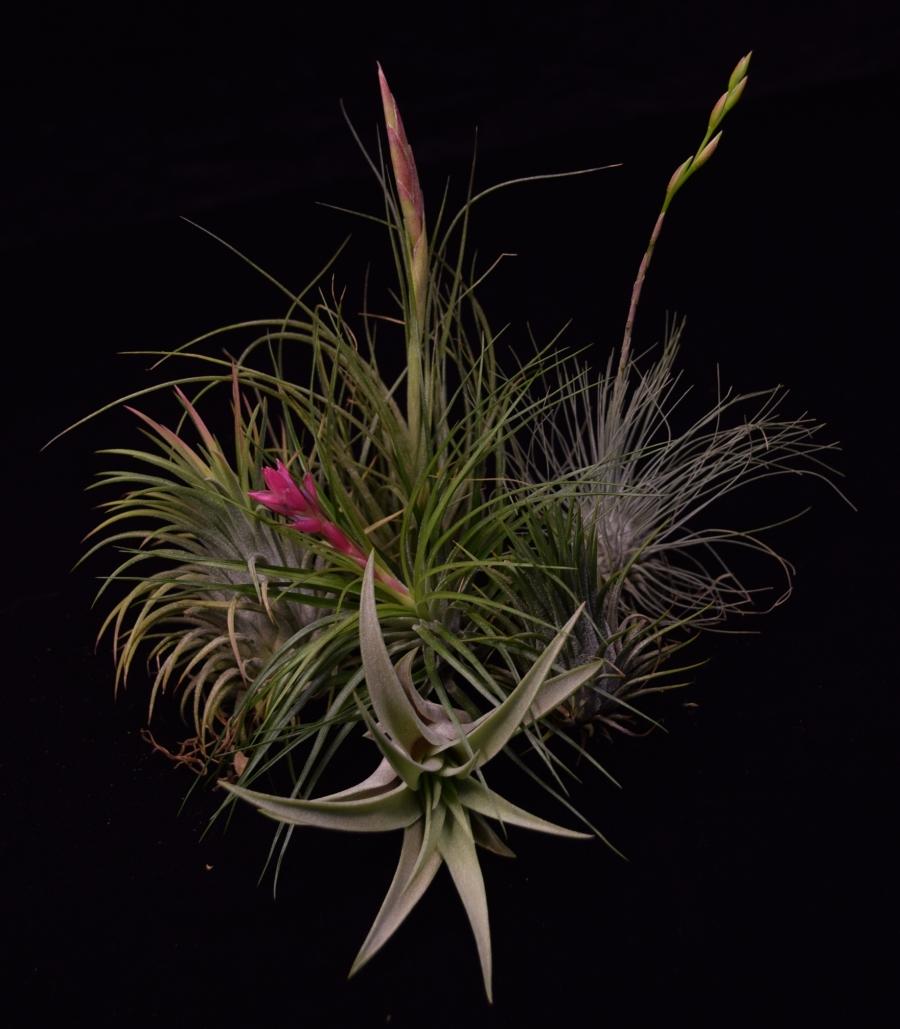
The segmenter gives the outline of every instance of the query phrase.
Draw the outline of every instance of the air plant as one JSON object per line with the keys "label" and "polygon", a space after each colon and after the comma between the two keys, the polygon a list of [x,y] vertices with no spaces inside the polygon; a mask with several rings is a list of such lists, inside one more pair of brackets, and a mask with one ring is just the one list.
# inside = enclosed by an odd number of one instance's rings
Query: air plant
{"label": "air plant", "polygon": [[[630,351],[639,296],[666,215],[679,189],[709,160],[722,138],[720,125],[745,90],[750,54],[737,64],[696,151],[673,174],[636,279],[621,345],[598,376],[555,340],[506,372],[464,256],[472,209],[498,186],[470,195],[452,219],[442,209],[426,232],[426,205],[398,106],[379,67],[390,163],[369,159],[383,191],[386,226],[396,265],[406,367],[395,382],[380,371],[373,315],[355,325],[319,285],[332,263],[299,295],[268,277],[288,300],[284,316],[226,326],[158,357],[157,366],[190,363],[193,368],[123,398],[140,422],[146,445],[108,450],[122,465],[102,475],[98,485],[116,488],[88,554],[112,546],[122,555],[99,592],[119,592],[100,630],[111,635],[117,684],[125,684],[141,651],[150,667],[150,717],[163,694],[177,691],[192,728],[175,756],[225,791],[224,807],[243,800],[277,821],[277,863],[297,827],[404,832],[397,872],[351,972],[370,960],[419,901],[442,863],[447,865],[473,927],[488,998],[492,981],[487,904],[475,845],[509,856],[505,829],[517,826],[573,837],[602,835],[565,797],[569,758],[584,757],[599,768],[590,729],[624,730],[643,718],[641,697],[678,686],[687,667],[672,660],[696,635],[751,607],[755,594],[728,568],[727,547],[749,547],[779,560],[757,532],[717,528],[706,519],[721,498],[748,484],[784,473],[826,476],[817,424],[781,414],[781,391],[741,396],[725,392],[709,412],[679,429],[680,380],[674,369],[681,329],[670,331],[659,356],[644,369]],[[561,828],[517,807],[488,787],[483,767],[503,755],[556,796],[590,833]],[[374,748],[380,762],[364,781],[318,796],[323,775],[338,782],[350,748]],[[175,390],[182,414],[174,430],[133,407],[160,390]],[[226,449],[199,412],[216,401],[231,408],[231,441]],[[285,370],[299,351],[308,369],[302,381]],[[225,354],[209,351],[223,337],[245,340]]]}
{"label": "air plant", "polygon": [[223,783],[231,793],[257,806],[262,812],[284,823],[360,832],[404,830],[400,861],[388,894],[350,972],[363,966],[388,939],[431,883],[442,861],[448,866],[474,930],[488,997],[491,991],[491,957],[486,898],[475,848],[476,843],[504,856],[514,856],[485,818],[563,836],[590,838],[587,834],[565,829],[520,809],[487,787],[477,774],[484,764],[502,750],[516,732],[554,710],[599,670],[601,662],[592,662],[548,679],[549,673],[581,611],[580,607],[533,663],[517,685],[500,703],[475,720],[466,711],[425,700],[415,687],[410,669],[417,653],[410,651],[394,666],[381,633],[374,591],[374,559],[371,555],[366,566],[359,609],[360,654],[369,698],[377,723],[359,700],[359,713],[383,758],[371,775],[355,786],[316,800],[271,796]]}

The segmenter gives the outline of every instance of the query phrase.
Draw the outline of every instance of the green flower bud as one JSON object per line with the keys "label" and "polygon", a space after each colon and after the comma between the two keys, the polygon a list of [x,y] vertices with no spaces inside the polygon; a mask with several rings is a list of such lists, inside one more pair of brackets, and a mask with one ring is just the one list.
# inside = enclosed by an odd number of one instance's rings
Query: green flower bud
{"label": "green flower bud", "polygon": [[752,50],[737,63],[730,77],[728,84],[728,91],[730,92],[735,88],[742,78],[746,77],[752,55]]}
{"label": "green flower bud", "polygon": [[720,130],[700,152],[695,159],[691,170],[693,171],[697,169],[707,162],[714,152],[717,147],[722,136],[722,132]]}
{"label": "green flower bud", "polygon": [[732,109],[742,96],[748,79],[745,75],[727,95],[727,99],[724,108],[723,115]]}
{"label": "green flower bud", "polygon": [[722,94],[716,103],[710,115],[708,126],[708,131],[713,131],[721,120],[728,109],[728,102],[731,94],[727,92]]}
{"label": "green flower bud", "polygon": [[667,195],[675,192],[685,177],[694,159],[693,157],[690,157],[680,165],[673,174],[668,184],[666,191]]}

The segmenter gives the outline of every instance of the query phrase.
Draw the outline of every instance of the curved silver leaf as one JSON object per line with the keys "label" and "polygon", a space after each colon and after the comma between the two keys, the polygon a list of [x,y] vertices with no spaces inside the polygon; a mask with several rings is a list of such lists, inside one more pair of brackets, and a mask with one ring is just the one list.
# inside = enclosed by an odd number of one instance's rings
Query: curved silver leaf
{"label": "curved silver leaf", "polygon": [[423,840],[423,830],[421,821],[417,821],[405,829],[399,862],[390,886],[371,928],[354,961],[349,973],[350,978],[371,959],[384,945],[402,923],[428,888],[441,864],[440,854],[434,848],[424,861],[418,862]]}
{"label": "curved silver leaf", "polygon": [[464,813],[457,810],[452,811],[455,817],[446,818],[438,845],[439,851],[447,866],[465,909],[475,937],[488,1002],[492,1003],[492,961],[489,922],[485,888],[471,829]]}
{"label": "curved silver leaf", "polygon": [[[419,694],[412,681],[411,665],[418,650],[413,650],[405,655],[395,666],[397,675],[415,709],[423,721],[434,726],[445,739],[458,739],[458,734],[447,709],[441,704],[426,700]],[[449,710],[462,727],[474,721],[469,713],[460,708],[450,707]],[[447,726],[451,727],[452,733],[447,733]]]}
{"label": "curved silver leaf", "polygon": [[580,687],[598,672],[605,663],[601,660],[590,662],[546,680],[540,687],[523,723],[527,725],[542,718],[565,701]]}
{"label": "curved silver leaf", "polygon": [[359,628],[361,656],[368,689],[377,718],[394,741],[410,754],[422,737],[434,743],[441,742],[440,738],[432,739],[433,733],[420,718],[402,685],[388,654],[378,619],[374,590],[375,551],[370,554],[365,569],[360,597]]}
{"label": "curved silver leaf", "polygon": [[584,839],[591,839],[591,835],[563,827],[532,814],[518,807],[473,779],[460,780],[456,785],[457,795],[462,804],[473,811],[501,822],[564,837]]}
{"label": "curved silver leaf", "polygon": [[402,783],[395,788],[363,799],[334,801],[296,798],[286,798],[255,792],[224,782],[219,783],[237,796],[255,806],[263,813],[279,821],[296,825],[355,832],[383,832],[407,827],[422,815],[422,810],[414,794]]}
{"label": "curved silver leaf", "polygon": [[333,801],[359,799],[385,792],[399,784],[399,779],[396,772],[387,760],[383,759],[378,765],[372,774],[357,784],[346,789],[318,798],[321,801]]}
{"label": "curved silver leaf", "polygon": [[510,858],[515,858],[515,854],[482,816],[472,811],[469,816],[474,840],[477,845],[499,856]]}
{"label": "curved silver leaf", "polygon": [[410,789],[417,790],[422,773],[437,771],[441,766],[441,759],[436,757],[428,758],[423,762],[415,761],[405,750],[384,734],[365,709],[360,705],[360,713],[375,743],[389,764]]}

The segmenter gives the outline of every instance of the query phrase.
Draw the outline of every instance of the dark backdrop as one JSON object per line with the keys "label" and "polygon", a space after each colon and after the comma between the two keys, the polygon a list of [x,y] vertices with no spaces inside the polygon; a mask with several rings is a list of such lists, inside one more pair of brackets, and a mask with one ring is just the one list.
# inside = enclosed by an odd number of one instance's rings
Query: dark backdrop
{"label": "dark backdrop", "polygon": [[[400,11],[203,14],[161,4],[141,15],[39,14],[9,22],[4,43],[4,387],[7,497],[3,739],[5,992],[17,1026],[52,1010],[51,1024],[321,1025],[600,1024],[786,1024],[830,1013],[855,1025],[881,1024],[894,922],[892,852],[896,594],[895,321],[897,20],[872,4],[658,5],[550,5],[540,15],[492,4]],[[100,619],[89,603],[102,562],[69,573],[94,514],[83,488],[100,465],[93,451],[135,438],[129,420],[117,411],[38,453],[49,437],[88,411],[142,383],[146,360],[114,356],[124,350],[171,346],[224,321],[282,312],[280,296],[178,216],[199,220],[298,288],[351,229],[355,236],[337,274],[358,301],[364,262],[387,257],[378,235],[315,201],[377,211],[378,192],[339,113],[339,97],[369,143],[380,118],[374,64],[381,59],[400,103],[432,211],[447,175],[463,183],[479,126],[479,182],[620,161],[624,167],[585,178],[518,188],[483,206],[475,229],[481,255],[515,251],[485,290],[495,321],[545,338],[571,316],[570,344],[593,342],[600,361],[620,336],[631,281],[668,176],[694,145],[737,57],[755,48],[749,91],[729,120],[719,154],[678,198],[662,239],[637,326],[640,345],[659,339],[667,311],[688,316],[682,367],[710,397],[717,363],[724,381],[743,388],[789,384],[791,410],[813,412],[845,448],[835,461],[857,510],[804,479],[747,495],[749,523],[813,505],[812,513],[772,538],[798,567],[794,598],[761,623],[762,635],[717,638],[700,645],[695,688],[654,708],[670,733],[610,743],[598,751],[625,789],[588,775],[579,799],[631,861],[625,864],[602,847],[517,834],[518,862],[485,861],[496,963],[494,1010],[484,1008],[475,955],[461,908],[443,876],[381,956],[349,985],[343,978],[391,875],[397,839],[306,834],[293,848],[277,899],[256,882],[269,842],[269,826],[250,811],[201,839],[215,797],[195,794],[178,810],[191,782],[143,743],[146,690],[139,674],[114,704],[110,655],[91,646]]]}

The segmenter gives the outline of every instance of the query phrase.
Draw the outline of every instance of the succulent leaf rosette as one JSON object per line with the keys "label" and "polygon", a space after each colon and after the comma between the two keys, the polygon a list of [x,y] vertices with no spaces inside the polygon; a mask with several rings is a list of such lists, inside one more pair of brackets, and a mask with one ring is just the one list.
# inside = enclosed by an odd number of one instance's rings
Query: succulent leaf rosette
{"label": "succulent leaf rosette", "polygon": [[[177,693],[191,730],[177,748],[154,745],[226,792],[224,804],[249,803],[277,822],[275,854],[282,852],[296,828],[403,833],[396,874],[351,970],[359,969],[384,945],[446,864],[472,925],[488,998],[492,993],[487,901],[476,848],[511,857],[506,837],[519,827],[575,838],[601,834],[565,797],[572,761],[584,759],[603,772],[597,748],[609,734],[653,723],[642,698],[680,686],[687,666],[676,657],[698,634],[754,608],[755,592],[728,565],[729,548],[750,548],[791,572],[753,527],[721,528],[713,519],[718,501],[744,486],[786,474],[828,477],[817,423],[782,415],[783,392],[723,393],[706,414],[679,426],[681,389],[675,366],[682,329],[669,331],[655,360],[635,360],[630,347],[641,288],[672,199],[721,143],[721,123],[746,88],[749,55],[738,63],[695,151],[673,174],[634,285],[622,343],[598,373],[555,341],[505,366],[465,257],[472,210],[499,186],[469,193],[459,212],[428,224],[417,169],[396,102],[380,67],[378,74],[387,132],[387,161],[370,161],[384,193],[384,222],[396,266],[398,312],[350,317],[320,285],[331,264],[300,294],[266,276],[287,298],[284,314],[225,327],[159,356],[156,368],[180,370],[123,399],[138,418],[145,444],[106,451],[116,465],[98,483],[114,491],[88,554],[111,547],[120,555],[100,591],[115,598],[100,632],[111,636],[118,684],[125,684],[140,653],[150,668],[150,717],[163,694]],[[509,760],[561,802],[587,833],[548,822],[491,789],[489,764]],[[378,332],[402,335],[406,361],[399,378],[386,378],[378,364]],[[174,429],[144,413],[146,399],[173,391],[181,414]],[[343,773],[349,752],[362,748],[373,762],[371,775],[352,786]]]}

